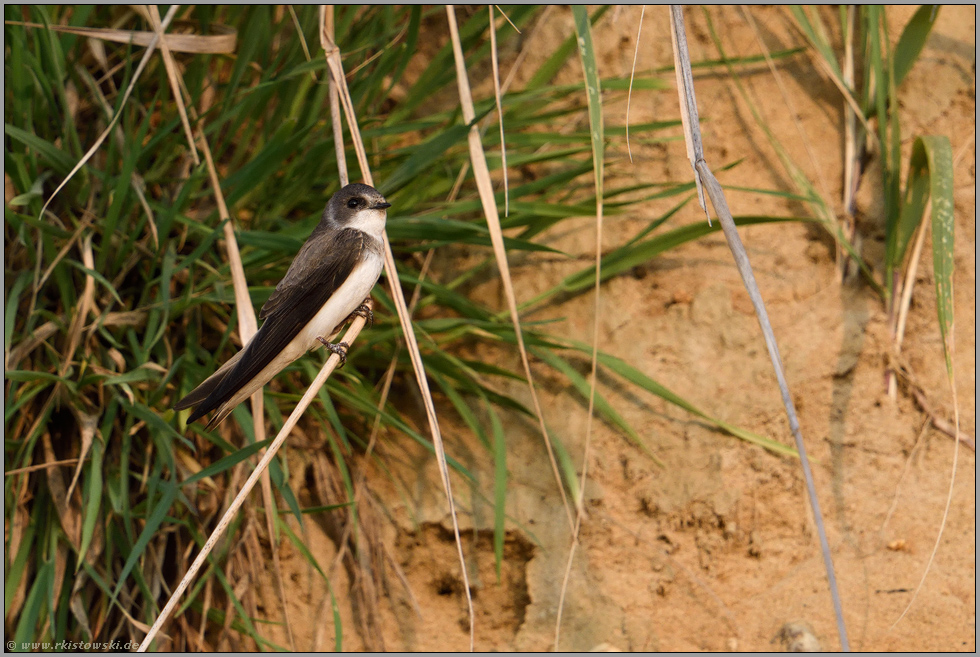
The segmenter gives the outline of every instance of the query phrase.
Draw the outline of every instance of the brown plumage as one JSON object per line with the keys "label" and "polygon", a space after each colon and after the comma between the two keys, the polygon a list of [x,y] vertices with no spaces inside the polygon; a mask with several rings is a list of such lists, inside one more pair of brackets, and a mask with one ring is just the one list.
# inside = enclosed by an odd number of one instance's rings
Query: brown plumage
{"label": "brown plumage", "polygon": [[319,338],[329,341],[337,334],[350,314],[368,297],[380,274],[383,264],[382,236],[389,205],[378,191],[367,185],[351,184],[338,191],[329,201],[318,225],[296,256],[286,274],[258,314],[264,323],[245,347],[173,407],[177,410],[195,407],[187,422],[192,422],[213,410],[218,410],[206,426],[210,430],[229,414],[233,409],[305,352],[320,345]]}

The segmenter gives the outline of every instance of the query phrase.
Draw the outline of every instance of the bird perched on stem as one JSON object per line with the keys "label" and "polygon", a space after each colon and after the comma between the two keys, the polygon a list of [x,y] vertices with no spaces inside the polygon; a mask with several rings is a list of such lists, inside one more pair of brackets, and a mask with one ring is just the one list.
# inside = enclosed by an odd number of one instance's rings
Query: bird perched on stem
{"label": "bird perched on stem", "polygon": [[175,411],[195,407],[188,419],[188,424],[216,409],[207,426],[208,431],[217,425],[239,404],[306,352],[322,344],[341,357],[341,366],[345,363],[349,345],[330,343],[346,323],[358,315],[373,320],[366,302],[383,269],[383,236],[389,204],[378,191],[367,185],[355,183],[344,187],[331,197],[318,224],[259,313],[263,324],[244,348],[174,406]]}

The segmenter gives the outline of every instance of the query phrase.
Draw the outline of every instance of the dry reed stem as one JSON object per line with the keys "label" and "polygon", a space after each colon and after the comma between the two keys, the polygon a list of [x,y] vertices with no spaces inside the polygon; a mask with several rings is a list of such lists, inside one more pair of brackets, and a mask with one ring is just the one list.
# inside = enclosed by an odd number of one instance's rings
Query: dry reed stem
{"label": "dry reed stem", "polygon": [[[456,511],[442,437],[434,404],[404,296],[397,274],[397,268],[386,232],[383,236],[386,276],[412,363],[416,381],[423,399],[438,466],[448,503],[468,606],[470,626],[474,627],[474,614],[465,559],[462,548]],[[343,70],[339,49],[325,29],[325,25],[321,24],[321,41],[330,72],[337,84],[340,97],[365,184],[373,186],[373,181]],[[471,649],[474,635],[471,630]],[[321,9],[321,18],[327,13]]]}
{"label": "dry reed stem", "polygon": [[632,163],[633,161],[629,138],[629,117],[631,105],[632,90],[639,49],[642,26],[642,22],[645,14],[645,5],[641,5],[641,13],[638,25],[637,35],[633,61],[632,65],[627,99],[626,116],[625,122],[626,126],[626,143],[630,162]]}
{"label": "dry reed stem", "polygon": [[[346,155],[344,146],[342,120],[338,88],[333,76],[328,74],[328,87],[335,152],[341,188],[349,184],[349,176],[346,164]],[[355,514],[351,512],[340,539],[337,544],[337,552],[328,572],[328,577],[332,577],[337,567],[343,560],[354,520]],[[393,377],[396,362],[394,358],[389,368],[379,406],[379,413],[376,417],[365,458],[369,458],[374,446],[378,428],[380,424],[380,412],[386,401],[389,388]],[[324,33],[333,41],[335,36],[334,6],[325,6],[325,12],[322,20]],[[363,469],[358,480],[354,487],[354,498],[351,503],[357,505],[360,489],[366,474]]]}
{"label": "dry reed stem", "polygon": [[[328,88],[331,120],[335,147],[336,159],[340,181],[340,186],[344,187],[349,184],[349,176],[347,167],[343,136],[342,118],[339,95],[337,84],[333,76],[328,75]],[[323,22],[325,33],[332,43],[335,35],[334,7],[330,5],[325,7]]]}
{"label": "dry reed stem", "polygon": [[[687,82],[685,79],[679,45],[679,41],[683,40],[684,53],[687,53],[686,36],[683,32],[679,33],[672,23],[671,30],[674,60],[674,69],[680,104],[682,125],[688,158],[695,173],[695,181],[700,206],[707,216],[710,226],[711,218],[708,212],[702,182],[696,171],[697,161],[703,157],[703,148],[699,126],[699,116],[697,106],[693,96],[693,88],[690,93],[686,93]],[[675,11],[671,6],[671,15]],[[678,14],[682,9],[678,8]]]}
{"label": "dry reed stem", "polygon": [[[900,354],[902,345],[916,277],[927,231],[925,222],[921,222],[918,226],[916,240],[909,263],[905,273],[905,279],[899,304],[898,314],[894,339],[894,350]],[[931,199],[928,199],[922,216],[928,216],[931,211]],[[894,398],[891,389],[889,393]],[[894,382],[894,376],[891,380]]]}
{"label": "dry reed stem", "polygon": [[[854,216],[856,196],[861,177],[861,162],[866,140],[865,133],[858,128],[857,115],[851,104],[845,101],[844,106],[845,111],[843,204],[844,214],[842,221],[845,231],[845,239],[854,244],[856,232],[856,224]],[[854,51],[857,25],[857,8],[850,4],[847,9],[847,25],[844,40],[845,53],[843,70],[844,84],[849,88],[853,89],[855,85],[855,55]],[[839,282],[844,282],[848,277],[851,261],[850,254],[838,243],[837,248]]]}
{"label": "dry reed stem", "polygon": [[[300,400],[232,503],[226,511],[162,611],[139,647],[139,652],[144,652],[172,611],[180,598],[235,515],[295,426],[341,359],[337,354],[331,354],[322,367],[319,373]],[[352,345],[365,325],[365,319],[357,316],[343,337],[343,341]]]}
{"label": "dry reed stem", "polygon": [[[492,7],[497,9],[503,17],[518,34],[521,34],[520,30],[517,27],[511,20],[499,5],[492,5]],[[491,11],[491,25],[493,24],[492,13]]]}
{"label": "dry reed stem", "polygon": [[503,178],[505,209],[505,217],[509,216],[509,195],[508,172],[506,154],[506,143],[504,129],[501,95],[501,89],[496,38],[496,30],[494,22],[494,6],[488,6],[489,14],[489,27],[491,46],[492,77],[494,85],[495,101],[499,124],[501,147],[501,167]]}
{"label": "dry reed stem", "polygon": [[[860,160],[857,138],[857,114],[853,106],[845,100],[844,105],[845,114],[844,161],[844,174],[843,197],[844,210],[847,215],[853,215],[856,195],[859,180]],[[854,41],[856,37],[857,17],[856,7],[850,4],[847,8],[847,25],[844,37],[844,50],[843,81],[846,86],[853,89],[855,84],[855,64]]]}
{"label": "dry reed stem", "polygon": [[786,382],[781,360],[769,319],[743,247],[720,185],[703,159],[698,162],[697,173],[704,179],[715,210],[718,216],[757,314],[771,359],[797,447],[826,568],[828,582],[835,611],[842,651],[848,652],[850,648],[829,545],[813,478],[794,405]]}
{"label": "dry reed stem", "polygon": [[[71,458],[40,464],[4,471],[4,477],[6,477],[18,474],[28,473],[40,470],[44,470],[49,468],[73,465],[77,464],[81,460],[77,458]],[[9,553],[15,554],[16,550],[11,549]]]}
{"label": "dry reed stem", "polygon": [[682,6],[672,5],[670,9],[672,39],[679,98],[688,152],[700,194],[702,186],[708,191],[715,213],[718,217],[738,270],[754,307],[773,367],[799,456],[821,548],[837,624],[842,650],[849,651],[849,644],[831,554],[813,478],[795,407],[787,385],[783,366],[766,308],[721,186],[705,161],[699,125],[693,79],[687,45]]}
{"label": "dry reed stem", "polygon": [[[235,52],[237,39],[237,30],[223,24],[211,23],[208,27],[219,34],[210,35],[188,34],[168,34],[166,38],[170,51],[194,54],[231,54]],[[159,33],[155,31],[123,30],[119,29],[56,25],[45,25],[31,22],[5,21],[5,24],[39,28],[101,40],[144,47],[149,47],[158,42]],[[197,21],[172,21],[164,20],[161,24],[164,31],[170,25],[198,26]],[[173,6],[172,11],[168,11],[168,16],[175,12],[180,6]]]}
{"label": "dry reed stem", "polygon": [[199,621],[198,633],[203,643],[210,610],[213,604],[213,588],[214,578],[208,578],[205,583],[202,599],[202,604],[201,615]]}
{"label": "dry reed stem", "polygon": [[[496,260],[516,337],[521,359],[539,426],[568,519],[571,528],[575,525],[551,443],[544,422],[544,414],[534,384],[520,320],[497,208],[489,173],[477,125],[471,125],[468,135],[470,160],[491,239]],[[453,7],[447,4],[447,15],[456,66],[459,93],[464,121],[468,124],[474,124],[475,114]]]}

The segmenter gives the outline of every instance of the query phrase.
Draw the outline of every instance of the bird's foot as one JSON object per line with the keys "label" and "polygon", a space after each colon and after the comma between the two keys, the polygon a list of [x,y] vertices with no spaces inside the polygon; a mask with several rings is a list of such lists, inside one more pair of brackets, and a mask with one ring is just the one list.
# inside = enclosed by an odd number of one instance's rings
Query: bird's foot
{"label": "bird's foot", "polygon": [[350,346],[347,342],[333,343],[328,342],[325,338],[318,336],[317,340],[326,347],[327,350],[339,356],[340,360],[340,364],[338,369],[341,368],[346,364],[348,351],[349,351]]}
{"label": "bird's foot", "polygon": [[368,298],[353,311],[344,321],[344,323],[353,321],[355,317],[361,317],[366,319],[369,327],[373,327],[374,315],[369,304],[370,298]]}

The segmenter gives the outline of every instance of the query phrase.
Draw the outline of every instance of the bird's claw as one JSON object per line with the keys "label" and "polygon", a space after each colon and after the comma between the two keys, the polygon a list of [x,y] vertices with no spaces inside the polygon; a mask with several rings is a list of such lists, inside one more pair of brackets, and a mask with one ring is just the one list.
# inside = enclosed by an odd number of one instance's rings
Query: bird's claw
{"label": "bird's claw", "polygon": [[338,369],[343,367],[346,364],[348,351],[349,351],[350,346],[347,342],[333,343],[328,342],[325,338],[318,336],[317,339],[320,343],[324,345],[328,351],[339,356],[340,362]]}
{"label": "bird's claw", "polygon": [[367,322],[369,327],[373,327],[374,316],[373,312],[368,304],[368,298],[362,303],[345,319],[345,323],[348,322],[353,321],[355,317],[363,317]]}

